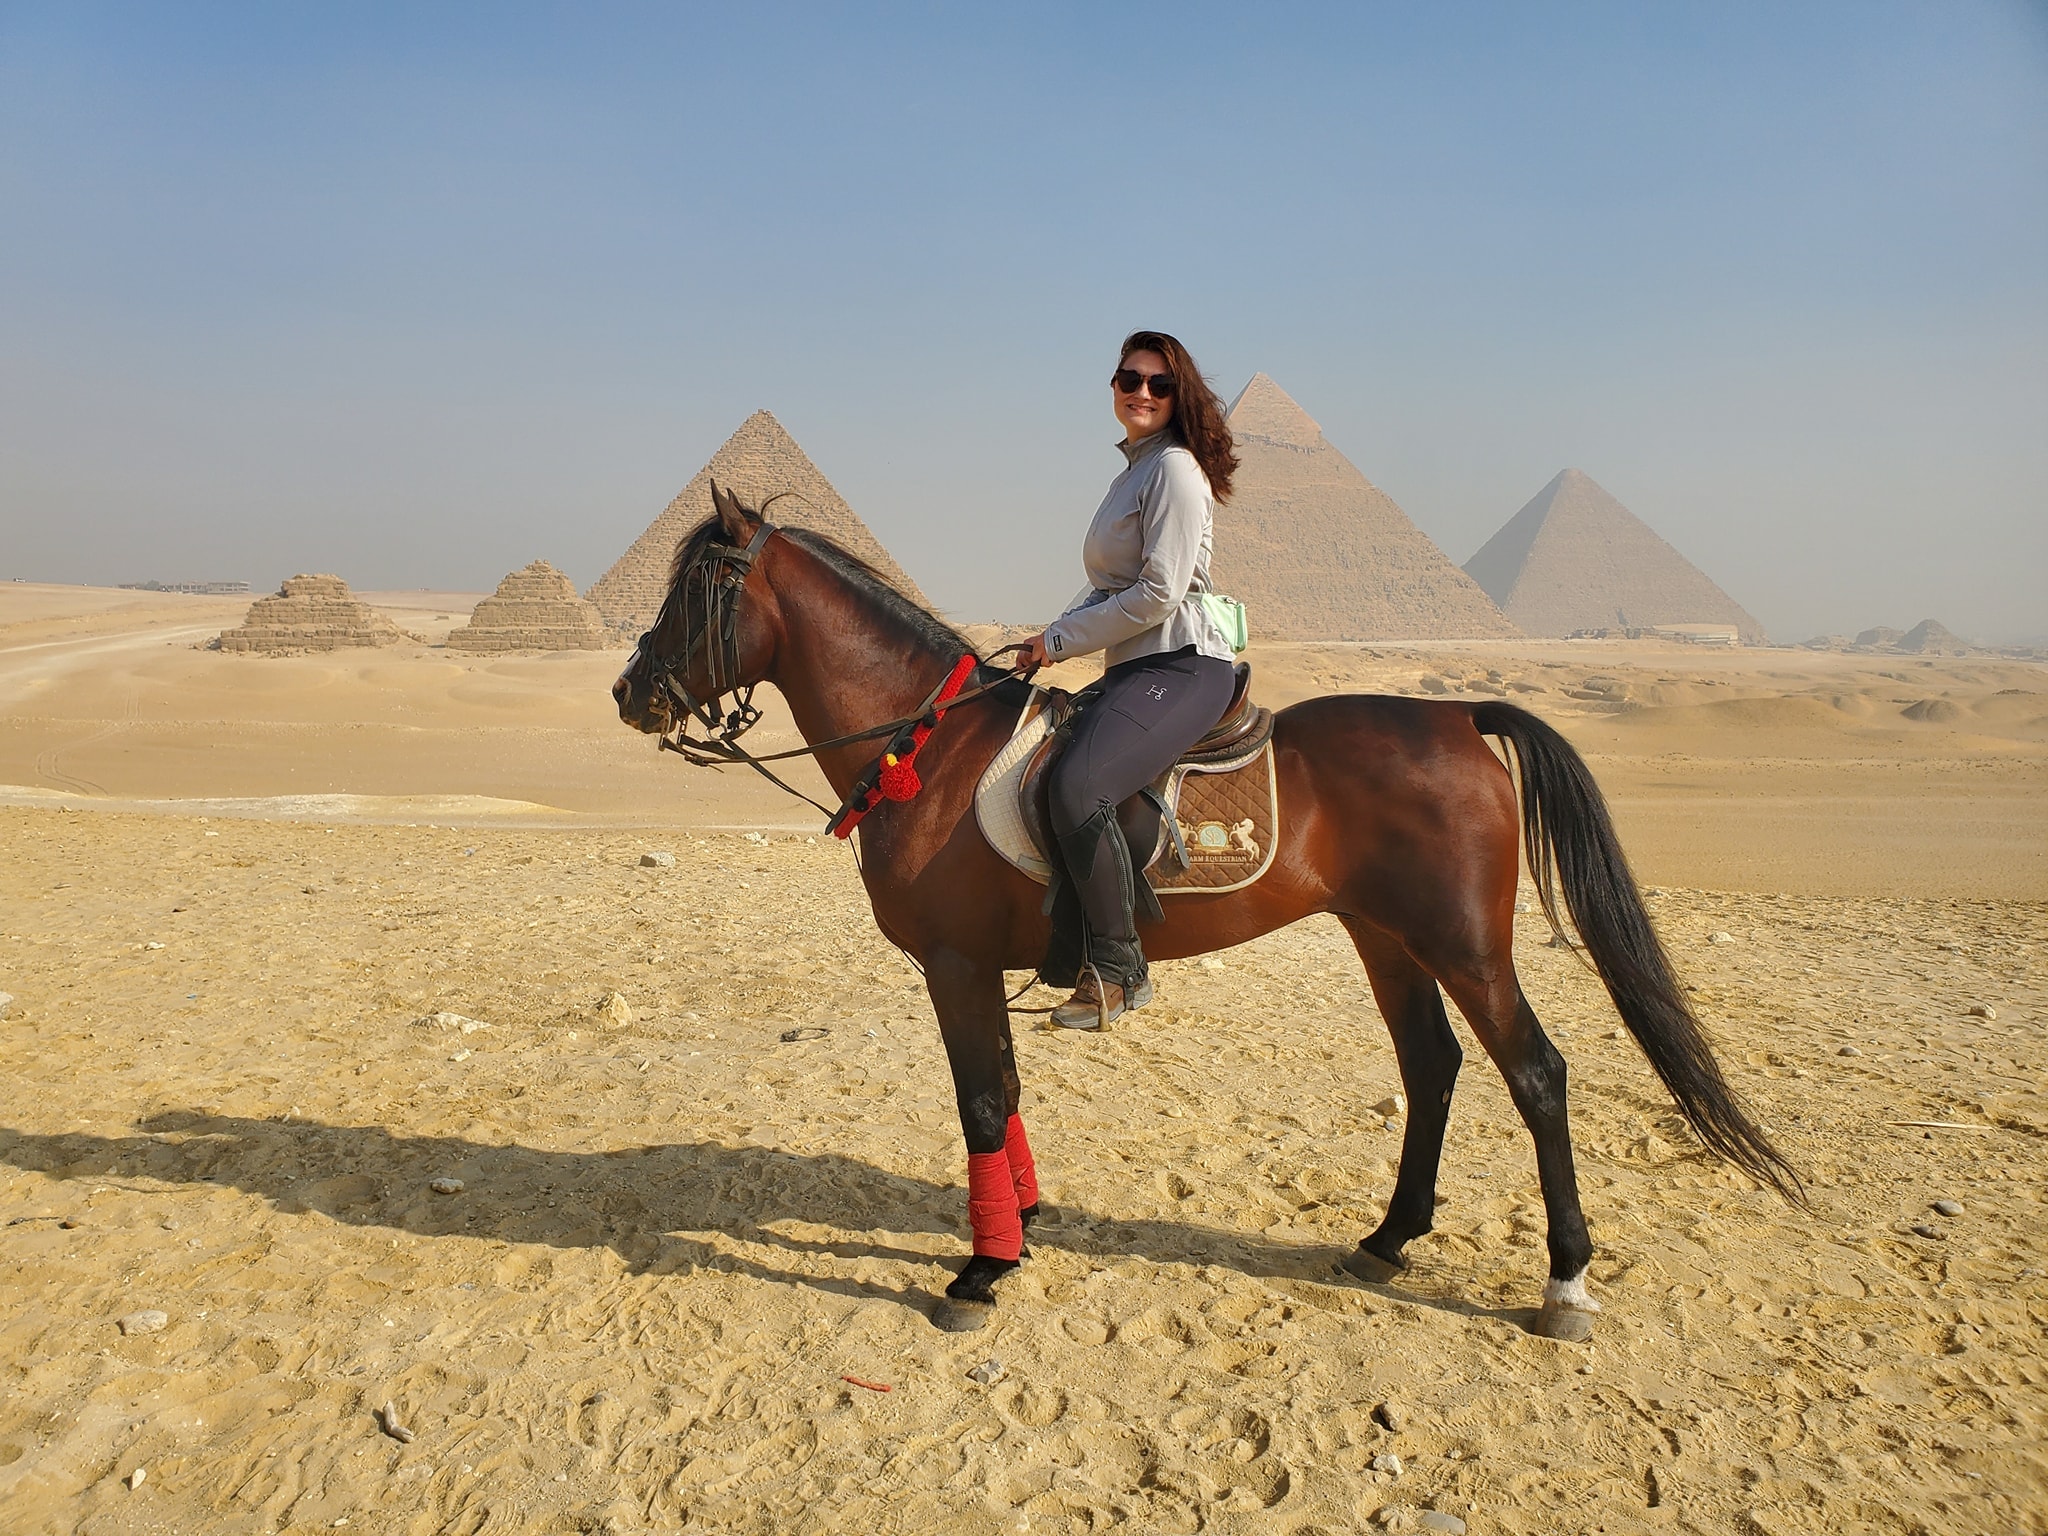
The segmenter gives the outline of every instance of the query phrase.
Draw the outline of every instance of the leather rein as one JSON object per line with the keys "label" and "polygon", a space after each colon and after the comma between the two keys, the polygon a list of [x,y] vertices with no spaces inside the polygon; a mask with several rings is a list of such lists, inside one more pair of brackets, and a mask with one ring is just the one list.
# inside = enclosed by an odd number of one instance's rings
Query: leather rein
{"label": "leather rein", "polygon": [[[661,736],[658,749],[675,752],[692,765],[719,767],[737,763],[749,766],[779,788],[823,812],[834,826],[873,788],[874,769],[863,774],[845,803],[836,812],[779,778],[766,764],[815,754],[839,746],[907,736],[919,726],[935,724],[934,708],[947,682],[943,678],[913,714],[796,749],[768,754],[751,754],[737,741],[761,719],[762,711],[751,702],[757,684],[742,684],[737,628],[739,595],[766,542],[779,528],[763,520],[745,547],[712,543],[678,576],[651,628],[641,636],[637,647],[650,668],[650,687],[667,698],[677,718],[674,733]],[[655,645],[655,636],[680,600],[687,643],[682,653],[665,655]],[[1024,674],[1008,670],[990,682],[954,694],[943,706],[947,710],[985,695]],[[680,679],[702,655],[711,692],[701,700]],[[684,719],[695,719],[704,729],[700,738],[687,735]],[[1024,647],[1014,644],[995,651],[983,664]],[[723,706],[726,694],[734,698],[730,711]]]}

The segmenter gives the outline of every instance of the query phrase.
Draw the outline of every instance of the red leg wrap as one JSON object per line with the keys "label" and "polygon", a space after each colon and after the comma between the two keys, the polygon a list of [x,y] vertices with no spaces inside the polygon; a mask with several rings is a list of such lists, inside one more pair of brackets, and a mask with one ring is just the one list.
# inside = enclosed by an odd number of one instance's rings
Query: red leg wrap
{"label": "red leg wrap", "polygon": [[1007,1121],[1005,1150],[1020,1209],[1036,1205],[1040,1198],[1033,1157],[1021,1117],[1013,1113]]}
{"label": "red leg wrap", "polygon": [[1007,1152],[969,1153],[968,1207],[975,1255],[1015,1261],[1022,1256],[1022,1230],[1016,1189]]}

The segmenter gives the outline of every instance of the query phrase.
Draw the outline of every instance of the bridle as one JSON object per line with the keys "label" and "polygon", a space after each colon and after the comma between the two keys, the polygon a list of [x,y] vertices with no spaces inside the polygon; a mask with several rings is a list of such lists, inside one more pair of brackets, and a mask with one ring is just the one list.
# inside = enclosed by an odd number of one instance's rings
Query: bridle
{"label": "bridle", "polygon": [[[765,544],[779,529],[763,519],[745,547],[710,542],[680,574],[637,649],[649,666],[649,688],[669,702],[676,728],[659,739],[660,750],[673,751],[695,766],[747,765],[781,789],[825,813],[830,830],[873,786],[872,769],[836,812],[790,785],[765,766],[769,762],[807,756],[832,747],[890,738],[893,748],[922,722],[931,722],[937,688],[915,714],[789,751],[754,755],[737,743],[763,714],[751,701],[757,684],[742,683],[737,626],[739,595]],[[687,640],[681,653],[664,655],[654,642],[678,601]],[[988,683],[954,694],[948,706],[969,702],[1019,675],[1006,669]],[[681,680],[701,655],[710,691],[701,699]],[[683,719],[694,719],[704,727],[701,738],[686,734]],[[991,654],[984,662],[1023,647],[1010,645]],[[723,703],[728,693],[734,700],[729,711]]]}
{"label": "bridle", "polygon": [[[698,766],[713,765],[745,757],[735,742],[762,717],[752,700],[755,685],[741,683],[738,630],[738,597],[751,570],[776,526],[763,520],[745,547],[712,543],[681,573],[649,630],[641,636],[638,647],[649,663],[649,689],[665,698],[678,718],[675,736],[662,736],[661,748],[676,751]],[[686,640],[682,653],[663,656],[654,641],[678,601]],[[702,654],[708,679],[709,694],[701,700],[682,680]],[[693,740],[683,733],[682,719],[696,719],[705,729],[705,740]],[[734,706],[727,712],[722,701],[730,692]]]}

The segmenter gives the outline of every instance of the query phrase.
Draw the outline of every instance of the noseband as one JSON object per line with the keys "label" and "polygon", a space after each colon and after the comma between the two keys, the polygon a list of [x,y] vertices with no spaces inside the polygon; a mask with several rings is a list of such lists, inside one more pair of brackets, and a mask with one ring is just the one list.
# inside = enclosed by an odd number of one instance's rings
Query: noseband
{"label": "noseband", "polygon": [[[638,647],[649,663],[650,689],[664,696],[676,711],[702,724],[712,745],[728,748],[760,719],[762,711],[751,703],[755,685],[741,683],[738,630],[738,599],[748,575],[777,526],[763,521],[744,548],[710,543],[678,579],[651,628],[640,639]],[[688,638],[681,654],[662,655],[654,641],[673,605],[681,601],[683,629]],[[701,654],[708,679],[709,694],[701,700],[681,681]],[[701,764],[730,759],[698,756],[664,737],[662,744]],[[731,711],[725,711],[722,699],[730,692],[735,700]]]}

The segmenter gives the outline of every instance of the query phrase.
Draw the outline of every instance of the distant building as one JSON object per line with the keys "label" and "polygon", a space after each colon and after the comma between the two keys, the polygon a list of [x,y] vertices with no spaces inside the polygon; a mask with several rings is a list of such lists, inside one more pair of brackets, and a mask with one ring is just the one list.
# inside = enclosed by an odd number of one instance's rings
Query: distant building
{"label": "distant building", "polygon": [[122,589],[197,595],[246,595],[252,590],[248,581],[214,581],[163,583],[154,580],[119,584]]}

